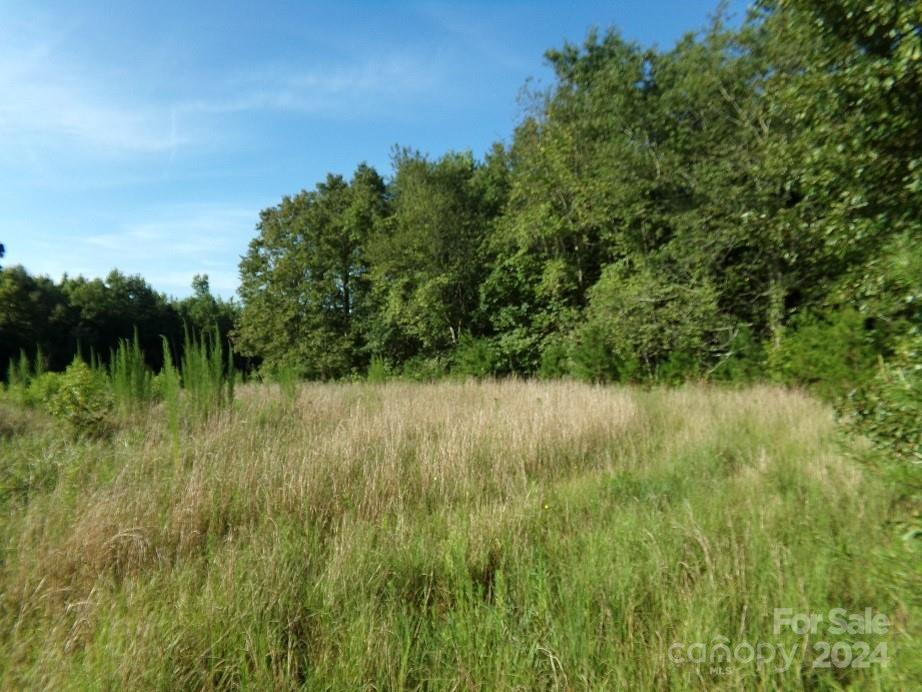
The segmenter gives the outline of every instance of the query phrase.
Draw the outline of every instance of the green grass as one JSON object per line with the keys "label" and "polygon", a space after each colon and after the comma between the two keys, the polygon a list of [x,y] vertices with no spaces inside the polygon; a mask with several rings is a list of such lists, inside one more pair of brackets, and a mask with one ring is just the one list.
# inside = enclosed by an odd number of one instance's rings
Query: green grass
{"label": "green grass", "polygon": [[[560,383],[445,383],[428,385],[393,383],[301,386],[293,398],[269,384],[240,386],[233,404],[200,421],[174,427],[166,403],[122,426],[112,438],[72,440],[39,413],[0,402],[0,538],[0,679],[4,688],[121,689],[908,689],[921,677],[919,547],[896,527],[907,511],[900,489],[859,460],[865,448],[841,436],[827,407],[799,393],[761,386],[740,390],[698,387],[646,391]],[[889,662],[867,668],[812,669],[814,640],[772,630],[774,608],[813,613],[869,607],[888,616],[887,635],[849,639],[888,644]],[[783,673],[754,663],[717,666],[671,662],[669,645],[716,642],[723,635],[731,644],[767,642],[798,647],[793,665]]]}

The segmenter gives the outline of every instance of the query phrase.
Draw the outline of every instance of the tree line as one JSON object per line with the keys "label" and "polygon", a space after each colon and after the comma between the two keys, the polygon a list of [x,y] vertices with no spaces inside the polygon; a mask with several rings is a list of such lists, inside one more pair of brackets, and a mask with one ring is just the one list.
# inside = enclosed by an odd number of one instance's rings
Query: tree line
{"label": "tree line", "polygon": [[830,0],[757,3],[740,28],[731,28],[718,16],[706,30],[665,51],[640,47],[611,30],[545,54],[556,76],[550,89],[531,94],[531,106],[507,145],[498,142],[480,161],[467,152],[432,158],[410,148],[395,149],[390,179],[362,163],[349,179],[335,175],[265,211],[240,267],[242,304],[237,347],[275,367],[293,367],[308,377],[337,378],[376,367],[426,376],[453,370],[468,374],[574,375],[597,381],[778,376],[837,390],[872,375],[879,358],[893,358],[907,339],[918,335],[922,180],[922,5],[916,2]]}
{"label": "tree line", "polygon": [[56,282],[47,277],[31,275],[18,265],[0,270],[0,372],[5,378],[12,362],[19,360],[23,354],[31,363],[40,358],[39,369],[61,372],[79,353],[84,360],[106,363],[124,341],[136,339],[149,367],[159,371],[163,365],[162,341],[164,336],[176,359],[180,359],[187,334],[212,333],[216,327],[222,341],[228,338],[239,313],[239,304],[212,296],[207,275],[197,275],[192,282],[193,295],[181,300],[170,298],[156,291],[141,276],[129,276],[113,270],[105,279],[93,279],[65,277]]}

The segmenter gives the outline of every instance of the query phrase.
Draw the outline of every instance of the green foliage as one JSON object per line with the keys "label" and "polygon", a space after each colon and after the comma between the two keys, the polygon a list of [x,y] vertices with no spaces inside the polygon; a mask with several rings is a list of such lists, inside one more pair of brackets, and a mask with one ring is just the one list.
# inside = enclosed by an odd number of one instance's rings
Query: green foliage
{"label": "green foliage", "polygon": [[20,350],[19,358],[14,361],[12,358],[9,363],[8,376],[8,386],[12,388],[16,387],[27,388],[32,377],[32,366],[24,350]]}
{"label": "green foliage", "polygon": [[873,332],[873,339],[880,352],[888,355],[893,352],[897,343],[916,330],[922,329],[922,242],[922,234],[905,232],[896,236],[853,272],[837,291],[837,296],[842,300],[850,300],[857,304],[858,308]]}
{"label": "green foliage", "polygon": [[50,373],[45,372],[45,360],[40,344],[36,350],[35,358],[30,360],[25,350],[21,350],[18,359],[10,359],[7,369],[7,379],[6,388],[10,396],[24,406],[40,406],[46,402],[54,381]]}
{"label": "green foliage", "polygon": [[24,350],[20,350],[18,359],[10,359],[7,371],[7,385],[10,389],[19,390],[23,390],[27,388],[33,376],[33,369],[28,357]]}
{"label": "green foliage", "polygon": [[227,356],[218,331],[216,329],[200,334],[186,330],[180,369],[182,383],[186,394],[186,405],[191,416],[198,420],[206,419],[215,412],[229,405],[233,402],[235,372],[231,366],[233,361]]}
{"label": "green foliage", "polygon": [[367,241],[385,208],[384,183],[374,170],[364,165],[357,168],[351,183],[338,176],[330,175],[312,191],[284,198],[280,204],[261,213],[258,237],[252,241],[241,263],[241,293],[244,303],[237,331],[241,351],[262,358],[269,368],[293,367],[311,378],[343,377],[357,366],[362,356],[368,315],[369,272],[365,255]]}
{"label": "green foliage", "polygon": [[835,399],[845,396],[873,373],[877,358],[870,335],[865,328],[863,316],[851,307],[834,311],[807,314],[789,324],[777,347],[769,351],[768,359],[771,370],[781,381],[806,385],[827,399]]}
{"label": "green foliage", "polygon": [[70,349],[69,337],[72,321],[66,298],[61,287],[46,277],[30,276],[21,266],[6,267],[0,274],[0,374],[9,381],[8,363],[18,359],[22,351],[34,354],[38,348],[43,352],[42,361],[47,358],[53,367],[62,368],[74,354]]}
{"label": "green foliage", "polygon": [[436,357],[415,356],[405,361],[400,375],[407,380],[419,382],[431,382],[442,378],[447,374],[448,370],[443,359]]}
{"label": "green foliage", "polygon": [[593,382],[609,382],[621,380],[628,380],[636,369],[635,361],[625,362],[612,346],[608,329],[598,321],[584,324],[575,335],[570,355],[569,367],[573,375],[582,380]]}
{"label": "green foliage", "polygon": [[485,338],[476,338],[464,333],[453,353],[452,372],[458,375],[482,378],[494,374],[496,367],[496,357],[491,341]]}
{"label": "green foliage", "polygon": [[26,391],[26,403],[29,405],[47,409],[61,387],[63,375],[60,373],[46,372],[34,377],[33,377]]}
{"label": "green foliage", "polygon": [[149,359],[148,366],[155,370],[160,368],[160,337],[165,334],[176,343],[182,338],[182,323],[175,306],[164,295],[157,293],[141,276],[127,276],[114,270],[104,279],[66,278],[62,283],[61,288],[66,298],[72,322],[69,332],[69,347],[75,350],[78,342],[85,352],[94,353],[103,361],[117,350],[122,341],[137,338],[141,350]]}
{"label": "green foliage", "polygon": [[573,355],[578,375],[594,380],[625,379],[635,376],[653,380],[659,376],[671,381],[684,376],[695,376],[712,357],[713,349],[722,320],[718,310],[716,293],[710,284],[704,281],[683,283],[669,281],[650,267],[635,268],[621,263],[607,267],[601,279],[592,289],[586,322],[578,331],[577,346]]}
{"label": "green foliage", "polygon": [[235,322],[239,315],[239,305],[232,300],[226,301],[215,297],[211,292],[208,274],[196,274],[192,281],[193,295],[174,304],[175,308],[183,322],[199,333],[216,328],[222,340],[226,340],[233,328]]}
{"label": "green foliage", "polygon": [[76,358],[61,376],[59,384],[48,404],[48,410],[52,415],[66,423],[76,437],[103,437],[113,430],[112,412],[114,403],[103,371],[92,369],[84,362]]}
{"label": "green foliage", "polygon": [[758,380],[765,371],[765,355],[762,342],[756,337],[750,325],[744,324],[738,324],[728,328],[721,334],[721,338],[725,341],[717,361],[707,374],[711,378],[721,381],[734,382],[750,382]]}
{"label": "green foliage", "polygon": [[149,404],[153,400],[155,393],[153,381],[153,374],[146,364],[144,355],[141,348],[136,330],[132,341],[124,340],[120,342],[115,352],[111,355],[109,363],[109,374],[113,396],[117,407],[123,411],[130,411]]}
{"label": "green foliage", "polygon": [[[544,379],[557,379],[562,378],[570,373],[569,352],[570,350],[565,340],[561,338],[552,338],[546,342],[542,350],[540,365],[538,372],[539,376]],[[593,379],[591,376],[585,379]]]}
{"label": "green foliage", "polygon": [[390,368],[385,360],[379,356],[372,356],[367,373],[367,381],[371,383],[384,383],[391,375]]}
{"label": "green foliage", "polygon": [[264,367],[261,371],[264,380],[268,380],[277,384],[286,400],[293,402],[297,397],[299,383],[301,382],[301,374],[295,366],[288,364],[280,364],[273,367]]}
{"label": "green foliage", "polygon": [[462,335],[475,332],[480,328],[478,310],[480,281],[485,269],[482,247],[498,204],[493,195],[502,171],[479,165],[470,153],[449,153],[434,162],[413,150],[397,150],[394,155],[395,176],[390,188],[392,212],[371,239],[369,250],[373,298],[378,314],[369,336],[374,352],[401,359],[412,353],[433,356],[457,347]]}
{"label": "green foliage", "polygon": [[[195,276],[191,297],[170,302],[138,277],[112,272],[105,280],[65,279],[58,284],[13,266],[0,273],[0,358],[13,391],[24,397],[37,368],[25,369],[17,354],[43,348],[42,365],[60,371],[82,344],[92,354],[113,354],[113,387],[119,402],[149,398],[137,353],[154,372],[160,367],[159,338],[166,335],[179,359],[191,409],[205,411],[232,397],[232,379],[216,386],[218,365],[193,342],[188,359],[181,354],[183,321],[199,335],[217,328],[220,345],[230,339],[266,373],[292,373],[312,379],[383,377],[382,363],[408,378],[429,379],[447,374],[574,376],[593,381],[751,380],[772,377],[837,399],[869,380],[879,358],[898,372],[897,346],[922,325],[922,108],[920,2],[837,0],[760,0],[740,26],[730,26],[720,10],[708,27],[663,50],[629,43],[614,29],[590,32],[581,44],[568,43],[545,54],[555,78],[546,89],[525,94],[525,112],[507,145],[495,144],[479,161],[470,151],[430,157],[411,148],[395,148],[389,180],[362,163],[349,181],[336,174],[260,213],[258,231],[240,265],[242,306],[212,296],[207,276]],[[131,354],[120,346],[136,330]],[[232,373],[230,353],[220,369]]]}
{"label": "green foliage", "polygon": [[654,378],[658,382],[666,384],[678,385],[702,376],[702,363],[698,356],[690,351],[676,350],[669,353],[665,360],[657,365]]}
{"label": "green foliage", "polygon": [[881,362],[872,379],[868,383],[851,394],[849,411],[853,428],[867,436],[882,448],[893,453],[902,460],[922,465],[922,425],[920,415],[922,411],[922,335],[916,334],[903,342],[899,347],[896,356],[889,362]]}
{"label": "green foliage", "polygon": [[211,295],[207,276],[196,276],[193,282],[194,295],[176,302],[156,292],[139,276],[127,276],[113,270],[104,280],[66,277],[56,284],[45,277],[30,276],[22,267],[13,267],[0,272],[0,375],[8,380],[7,363],[23,350],[33,355],[39,349],[42,368],[61,372],[75,355],[94,353],[104,361],[126,340],[137,340],[149,368],[156,371],[161,367],[160,336],[165,334],[176,347],[182,343],[184,322],[199,331],[218,327],[223,339],[227,339],[240,308],[235,302],[218,299]]}
{"label": "green foliage", "polygon": [[[922,218],[922,135],[918,95],[922,90],[918,3],[838,1],[764,0],[737,29],[729,27],[720,11],[705,31],[683,37],[671,50],[647,49],[626,41],[613,29],[546,53],[556,79],[548,89],[533,94],[508,148],[497,144],[482,161],[454,152],[433,160],[411,149],[395,150],[393,179],[365,200],[360,233],[351,232],[353,184],[335,178],[264,213],[261,234],[242,265],[249,314],[242,331],[253,354],[299,365],[306,376],[325,378],[365,370],[367,353],[380,355],[409,378],[434,378],[449,361],[453,373],[567,375],[594,381],[754,380],[769,377],[807,386],[825,397],[840,398],[868,379],[878,358],[889,359],[904,336],[922,324],[919,277],[922,273],[918,218]],[[360,335],[334,316],[345,286],[360,275],[365,281],[354,309],[365,317]],[[352,272],[332,272],[329,251],[346,241]]]}
{"label": "green foliage", "polygon": [[179,371],[174,365],[172,354],[168,340],[164,335],[162,339],[162,358],[163,366],[161,372],[156,376],[154,386],[163,400],[167,415],[167,422],[172,442],[172,449],[174,457],[178,457],[180,440],[181,403],[181,377]]}

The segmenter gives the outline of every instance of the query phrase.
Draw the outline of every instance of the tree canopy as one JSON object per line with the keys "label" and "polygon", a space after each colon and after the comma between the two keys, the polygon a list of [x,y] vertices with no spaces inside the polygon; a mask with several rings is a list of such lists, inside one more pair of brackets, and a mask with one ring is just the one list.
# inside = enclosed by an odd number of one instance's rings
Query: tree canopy
{"label": "tree canopy", "polygon": [[[590,32],[582,44],[566,44],[545,54],[557,78],[550,88],[530,95],[530,105],[508,144],[496,144],[481,161],[464,151],[432,158],[410,149],[396,149],[388,181],[363,165],[349,183],[336,176],[262,214],[258,238],[241,264],[243,308],[239,331],[250,352],[321,378],[361,373],[375,357],[398,371],[433,373],[473,367],[473,373],[574,375],[603,380],[755,375],[812,379],[804,367],[822,339],[797,339],[801,329],[847,335],[866,352],[887,359],[919,324],[919,279],[905,270],[918,265],[922,190],[922,2],[760,1],[739,28],[728,27],[719,12],[709,27],[662,51],[625,41],[616,30]],[[866,358],[858,358],[850,375],[854,384],[867,377]]]}

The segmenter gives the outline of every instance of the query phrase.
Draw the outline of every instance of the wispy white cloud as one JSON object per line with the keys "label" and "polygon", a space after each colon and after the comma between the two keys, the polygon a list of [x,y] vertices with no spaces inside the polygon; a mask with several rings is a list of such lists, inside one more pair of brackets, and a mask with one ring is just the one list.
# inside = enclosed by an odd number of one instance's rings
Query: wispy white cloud
{"label": "wispy white cloud", "polygon": [[[193,274],[207,271],[216,290],[228,295],[236,288],[239,257],[252,237],[259,209],[272,201],[267,189],[282,192],[315,180],[330,164],[311,154],[312,141],[321,141],[327,153],[333,138],[343,136],[342,121],[369,129],[421,116],[433,103],[446,104],[465,63],[426,38],[399,41],[380,34],[370,36],[349,30],[350,44],[332,28],[329,46],[313,35],[304,44],[286,33],[280,44],[266,42],[233,54],[224,40],[194,44],[187,26],[171,19],[151,28],[125,25],[131,10],[107,23],[105,6],[80,8],[0,2],[0,197],[4,196],[5,241],[15,246],[15,259],[32,271],[59,277],[64,272],[103,277],[113,268],[146,276],[158,289],[186,293]],[[229,200],[223,204],[168,204],[168,200],[195,200]]]}
{"label": "wispy white cloud", "polygon": [[425,95],[431,95],[441,82],[440,67],[423,56],[395,53],[388,55],[374,55],[346,64],[333,64],[306,69],[279,64],[225,76],[221,87],[205,98],[177,104],[176,112],[181,115],[241,113],[251,111],[277,111],[326,116],[350,116],[365,115]]}
{"label": "wispy white cloud", "polygon": [[3,103],[0,107],[0,131],[5,137],[23,139],[31,136],[52,137],[78,144],[102,148],[104,153],[132,152],[137,153],[155,153],[169,151],[181,143],[176,134],[164,120],[164,115],[155,109],[128,109],[106,103],[102,98],[88,94],[86,89],[63,83],[55,83],[36,76],[28,80],[13,81],[5,77],[0,66],[0,89],[4,94]]}
{"label": "wispy white cloud", "polygon": [[157,105],[132,103],[117,92],[125,84],[115,84],[114,76],[101,66],[80,67],[80,57],[64,51],[66,30],[49,31],[44,24],[32,25],[21,23],[0,28],[0,128],[0,134],[18,156],[63,143],[94,148],[100,153],[109,154],[122,152],[153,153],[168,151],[181,143],[177,133],[171,126],[169,109]]}
{"label": "wispy white cloud", "polygon": [[174,205],[161,209],[148,212],[149,220],[126,223],[117,231],[85,237],[82,242],[87,245],[117,253],[120,258],[194,258],[201,261],[207,260],[216,253],[222,254],[239,249],[241,239],[252,235],[256,214],[254,209],[220,205],[196,204],[192,205]]}
{"label": "wispy white cloud", "polygon": [[0,134],[8,141],[48,143],[50,139],[95,149],[100,154],[134,153],[143,154],[171,153],[206,133],[214,134],[214,122],[193,122],[210,116],[251,111],[288,111],[319,115],[357,115],[431,92],[439,82],[438,67],[427,56],[401,52],[360,55],[346,62],[319,64],[308,69],[290,64],[262,65],[247,71],[213,75],[177,74],[158,76],[165,81],[163,92],[172,96],[157,101],[133,96],[130,79],[145,79],[142,75],[124,75],[110,65],[84,64],[60,33],[52,36],[42,27],[29,27],[18,34],[0,28]]}
{"label": "wispy white cloud", "polygon": [[[0,28],[0,136],[8,143],[0,157],[19,162],[47,163],[49,152],[62,146],[79,149],[84,157],[168,155],[171,163],[178,149],[222,139],[222,127],[231,127],[221,116],[260,111],[293,112],[307,115],[349,117],[376,114],[433,92],[440,82],[440,70],[430,57],[405,51],[373,52],[306,68],[293,63],[262,64],[250,69],[208,74],[196,71],[137,74],[80,54],[79,43],[68,39],[66,30],[49,30],[47,21],[33,25]],[[133,89],[143,83],[149,89]]]}
{"label": "wispy white cloud", "polygon": [[485,7],[464,6],[458,3],[434,2],[425,2],[413,7],[417,13],[432,24],[439,33],[453,38],[450,45],[463,46],[464,50],[479,53],[491,64],[511,71],[527,73],[536,67],[534,57],[511,48],[508,36],[508,27],[518,17],[529,10],[528,3],[518,7],[499,3]]}

